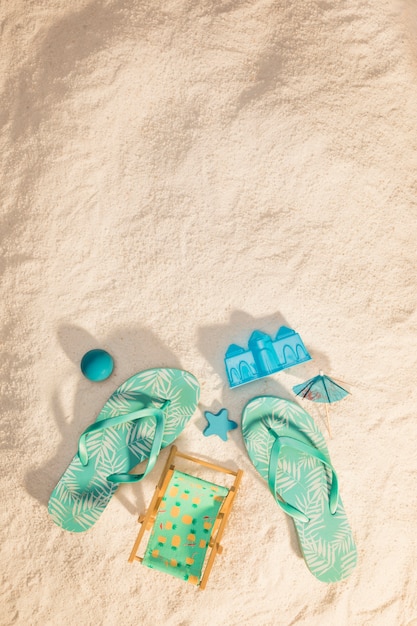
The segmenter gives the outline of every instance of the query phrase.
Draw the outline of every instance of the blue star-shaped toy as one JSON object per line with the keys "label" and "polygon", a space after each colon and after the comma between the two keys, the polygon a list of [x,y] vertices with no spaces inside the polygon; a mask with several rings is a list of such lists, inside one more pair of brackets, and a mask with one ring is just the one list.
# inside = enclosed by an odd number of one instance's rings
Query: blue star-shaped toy
{"label": "blue star-shaped toy", "polygon": [[208,422],[208,426],[204,430],[202,434],[206,436],[217,435],[224,441],[227,441],[228,436],[227,435],[228,431],[232,430],[238,427],[237,423],[233,421],[228,419],[228,409],[221,409],[217,414],[207,411],[203,412]]}

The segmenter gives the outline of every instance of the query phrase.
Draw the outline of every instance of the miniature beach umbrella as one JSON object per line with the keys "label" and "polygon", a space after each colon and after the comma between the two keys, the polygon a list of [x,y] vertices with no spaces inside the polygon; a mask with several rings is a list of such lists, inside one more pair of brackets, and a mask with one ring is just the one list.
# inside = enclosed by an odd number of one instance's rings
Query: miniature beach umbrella
{"label": "miniature beach umbrella", "polygon": [[340,385],[337,382],[320,371],[319,375],[300,384],[293,387],[293,390],[296,395],[307,399],[314,402],[325,403],[327,426],[331,438],[331,432],[329,418],[328,404],[340,401],[350,393]]}

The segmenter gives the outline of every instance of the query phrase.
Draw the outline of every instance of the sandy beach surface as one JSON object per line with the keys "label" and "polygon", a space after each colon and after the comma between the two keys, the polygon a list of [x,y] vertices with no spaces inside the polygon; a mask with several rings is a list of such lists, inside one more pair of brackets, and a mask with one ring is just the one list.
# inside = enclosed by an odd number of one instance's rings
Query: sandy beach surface
{"label": "sandy beach surface", "polygon": [[[245,0],[101,0],[12,0],[0,5],[1,67],[1,360],[1,579],[0,624],[32,626],[155,626],[417,626],[417,289],[417,2],[388,0]],[[168,453],[164,449],[153,471],[141,484],[121,486],[96,524],[87,533],[70,533],[56,526],[47,512],[48,497],[77,450],[78,437],[95,419],[108,397],[128,376],[151,367],[178,367],[195,374],[201,386],[200,406],[176,443],[183,451],[244,471],[244,478],[206,591],[127,560],[137,531],[137,518],[151,497]],[[352,395],[331,408],[333,439],[326,433],[323,406],[299,400],[325,434],[358,551],[358,565],[348,579],[327,586],[309,573],[299,548],[293,522],[280,509],[246,453],[240,426],[243,407],[252,397],[265,394],[295,399],[291,388],[321,370],[347,382]],[[253,329],[273,334],[283,325],[296,329],[313,357],[311,361],[233,390],[228,386],[222,357],[230,343],[245,345]],[[100,346],[115,358],[114,374],[101,384],[84,379],[78,366],[83,353]],[[216,436],[204,437],[204,411],[225,408],[238,425],[225,442]]]}

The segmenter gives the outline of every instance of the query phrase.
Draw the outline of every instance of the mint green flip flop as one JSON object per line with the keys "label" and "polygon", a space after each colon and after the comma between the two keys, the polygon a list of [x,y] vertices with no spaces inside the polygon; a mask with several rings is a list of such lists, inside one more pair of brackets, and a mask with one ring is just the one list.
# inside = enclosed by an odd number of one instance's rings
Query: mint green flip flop
{"label": "mint green flip flop", "polygon": [[308,568],[315,577],[326,583],[336,582],[348,577],[356,565],[357,553],[352,534],[339,493],[337,476],[331,463],[325,439],[309,414],[294,402],[271,396],[253,398],[245,407],[242,417],[242,432],[249,456],[259,473],[266,481],[278,505],[293,518],[302,552]]}
{"label": "mint green flip flop", "polygon": [[[85,532],[98,520],[120,483],[140,481],[151,471],[157,459],[160,449],[169,445],[177,438],[197,408],[200,391],[198,381],[188,372],[177,369],[158,368],[144,371],[134,375],[122,384],[107,401],[93,424],[86,429],[79,439],[78,451],[52,493],[48,505],[48,510],[54,522],[65,529],[74,532]],[[145,471],[138,475],[128,473],[134,466],[149,458]]]}

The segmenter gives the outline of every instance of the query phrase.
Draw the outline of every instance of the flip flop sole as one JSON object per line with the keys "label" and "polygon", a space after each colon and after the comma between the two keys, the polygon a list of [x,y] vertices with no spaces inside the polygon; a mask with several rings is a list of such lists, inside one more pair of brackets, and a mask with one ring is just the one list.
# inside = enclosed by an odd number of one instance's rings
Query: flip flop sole
{"label": "flip flop sole", "polygon": [[[129,422],[89,435],[87,442],[89,461],[87,465],[83,466],[77,453],[52,493],[48,505],[48,510],[54,522],[65,529],[74,532],[85,532],[98,520],[119,485],[108,481],[107,477],[112,474],[129,472],[132,468],[149,457],[156,426],[154,417],[145,417],[135,422]],[[96,421],[118,416],[145,408],[159,408],[169,399],[169,403],[165,409],[166,421],[161,448],[168,446],[178,437],[195,411],[198,403],[200,391],[198,381],[189,373],[178,369],[158,368],[144,371],[134,375],[122,384],[110,397],[99,414]]]}
{"label": "flip flop sole", "polygon": [[[336,513],[332,515],[329,509],[329,485],[331,478],[331,472],[323,463],[307,454],[288,447],[283,447],[278,461],[276,478],[278,493],[283,500],[304,513],[309,519],[308,523],[294,518],[296,529],[301,549],[308,568],[315,577],[326,583],[339,581],[349,576],[356,564],[357,553],[349,523],[340,497]],[[268,475],[271,450],[275,441],[274,432],[281,436],[293,437],[317,449],[330,461],[328,449],[324,438],[311,417],[302,407],[291,401],[271,396],[264,396],[253,399],[246,405],[242,417],[242,432],[250,459],[262,477],[268,481]]]}

